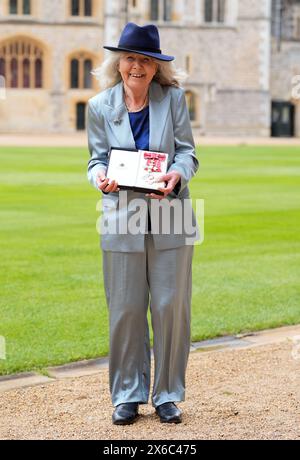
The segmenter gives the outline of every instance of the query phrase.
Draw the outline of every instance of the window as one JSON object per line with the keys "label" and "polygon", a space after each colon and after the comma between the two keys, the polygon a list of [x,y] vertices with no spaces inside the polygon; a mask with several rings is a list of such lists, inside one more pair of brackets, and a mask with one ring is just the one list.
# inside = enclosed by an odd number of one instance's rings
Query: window
{"label": "window", "polygon": [[23,88],[30,88],[30,62],[28,58],[25,58],[23,61]]}
{"label": "window", "polygon": [[18,61],[15,57],[11,60],[11,64],[10,68],[11,72],[10,81],[8,81],[8,86],[10,83],[10,87],[13,88],[17,88],[18,86]]}
{"label": "window", "polygon": [[151,0],[150,7],[150,16],[151,20],[157,21],[161,20],[162,21],[171,21],[172,19],[172,1],[170,0]]}
{"label": "window", "polygon": [[171,10],[171,1],[169,0],[164,0],[163,3],[163,20],[166,21],[171,21],[172,17],[171,16],[172,11]]}
{"label": "window", "polygon": [[6,80],[7,88],[43,88],[43,51],[37,44],[29,39],[20,38],[20,39],[11,40],[0,43],[0,69],[2,74]]}
{"label": "window", "polygon": [[72,59],[71,64],[71,88],[79,88],[79,61],[76,59]]}
{"label": "window", "polygon": [[18,14],[18,0],[10,0],[9,10],[10,14]]}
{"label": "window", "polygon": [[205,22],[210,23],[210,22],[214,22],[223,23],[225,20],[225,6],[226,8],[225,0],[205,0],[205,12],[204,14]]}
{"label": "window", "polygon": [[35,79],[35,88],[42,88],[42,60],[39,58],[35,60],[35,75],[34,73]]}
{"label": "window", "polygon": [[31,7],[30,2],[30,0],[23,0],[23,14],[26,15],[30,15],[31,11],[29,10],[31,10],[30,5]]}
{"label": "window", "polygon": [[71,15],[74,16],[79,16],[79,0],[72,0],[71,5]]}
{"label": "window", "polygon": [[92,1],[90,0],[85,0],[84,5],[84,15],[87,16],[92,16]]}
{"label": "window", "polygon": [[92,62],[90,59],[86,59],[84,62],[84,88],[91,88],[92,86],[92,80],[91,76],[92,66]]}
{"label": "window", "polygon": [[0,58],[0,76],[4,76],[6,72],[5,71],[5,66],[6,68],[5,64],[6,64],[4,59],[2,58]]}
{"label": "window", "polygon": [[185,93],[186,101],[188,108],[191,122],[196,120],[196,99],[195,94],[191,91],[186,91]]}
{"label": "window", "polygon": [[150,16],[151,20],[158,20],[159,16],[159,4],[158,0],[151,0],[151,7]]}
{"label": "window", "polygon": [[30,15],[31,13],[31,1],[29,0],[10,0],[9,3],[9,12],[10,14],[21,15]]}
{"label": "window", "polygon": [[79,130],[85,130],[86,124],[85,116],[86,114],[86,103],[84,102],[80,102],[76,104],[76,129]]}
{"label": "window", "polygon": [[92,59],[86,56],[85,53],[79,53],[71,59],[70,66],[70,87],[73,89],[88,89],[92,88],[92,78],[91,73],[93,66]]}
{"label": "window", "polygon": [[213,0],[205,0],[205,22],[212,22],[213,20]]}
{"label": "window", "polygon": [[92,16],[92,0],[71,0],[71,16]]}
{"label": "window", "polygon": [[297,18],[296,19],[295,35],[295,38],[298,40],[300,40],[300,17],[299,17]]}

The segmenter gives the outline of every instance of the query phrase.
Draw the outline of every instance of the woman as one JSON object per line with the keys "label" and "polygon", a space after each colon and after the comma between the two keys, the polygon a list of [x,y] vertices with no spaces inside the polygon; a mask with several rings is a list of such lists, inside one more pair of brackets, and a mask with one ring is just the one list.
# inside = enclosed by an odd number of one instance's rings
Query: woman
{"label": "woman", "polygon": [[[183,90],[179,88],[179,73],[171,62],[174,58],[161,53],[158,29],[153,25],[139,26],[129,22],[122,32],[118,47],[104,46],[113,53],[94,73],[98,78],[104,90],[89,101],[88,122],[89,147],[91,158],[88,165],[88,179],[103,195],[103,212],[108,221],[119,222],[120,217],[128,219],[132,214],[128,206],[137,196],[150,208],[152,200],[164,198],[182,204],[186,201],[190,202],[187,184],[198,168],[191,128]],[[138,416],[138,405],[148,403],[150,388],[150,348],[147,315],[149,297],[154,340],[153,346],[155,367],[152,402],[161,422],[180,423],[182,414],[175,403],[185,399],[185,374],[190,344],[191,268],[194,242],[199,235],[189,240],[190,232],[175,232],[173,227],[168,233],[149,231],[157,222],[152,219],[140,234],[108,233],[102,235],[104,285],[109,312],[110,332],[110,346],[109,369],[112,402],[115,408],[112,418],[114,424],[132,424]],[[154,193],[120,192],[116,180],[106,177],[109,151],[111,147],[151,150],[169,153],[168,173],[160,179],[165,182],[165,187],[160,189],[163,195]],[[120,193],[127,193],[128,207],[121,205]]]}

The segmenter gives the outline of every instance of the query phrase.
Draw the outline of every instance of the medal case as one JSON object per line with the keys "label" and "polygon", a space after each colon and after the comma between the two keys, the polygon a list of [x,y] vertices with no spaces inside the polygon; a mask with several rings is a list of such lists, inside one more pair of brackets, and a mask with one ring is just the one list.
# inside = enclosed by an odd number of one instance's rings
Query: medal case
{"label": "medal case", "polygon": [[153,193],[163,195],[163,192],[159,191],[158,188],[165,187],[165,181],[157,182],[160,176],[166,174],[168,161],[168,153],[146,150],[132,150],[112,147],[109,154],[109,161],[106,175],[108,178],[117,181],[119,189],[138,191],[136,192]]}

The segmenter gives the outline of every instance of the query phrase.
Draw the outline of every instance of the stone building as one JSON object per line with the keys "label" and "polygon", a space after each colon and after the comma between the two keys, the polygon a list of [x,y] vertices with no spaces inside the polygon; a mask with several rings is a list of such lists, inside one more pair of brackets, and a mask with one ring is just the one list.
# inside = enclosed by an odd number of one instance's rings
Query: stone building
{"label": "stone building", "polygon": [[270,90],[272,101],[272,134],[278,136],[293,136],[300,137],[300,0],[295,1],[289,0],[273,0],[272,5],[272,49]]}
{"label": "stone building", "polygon": [[[103,44],[116,44],[124,24],[129,20],[141,24],[152,22],[160,26],[161,46],[166,53],[175,55],[177,66],[187,70],[189,74],[185,87],[194,132],[198,135],[242,135],[269,136],[274,123],[280,102],[287,102],[292,105],[291,115],[295,121],[293,134],[300,136],[299,112],[298,101],[291,99],[291,77],[299,71],[295,62],[295,47],[299,48],[300,40],[293,36],[293,44],[285,44],[276,32],[276,5],[269,0],[51,0],[0,0],[0,74],[6,78],[6,99],[0,101],[0,133],[15,132],[41,133],[45,132],[72,133],[85,128],[86,101],[97,92],[97,83],[89,73],[104,59]],[[298,1],[290,2],[284,11],[292,15],[294,27],[298,30],[297,14]],[[272,126],[271,113],[272,106],[274,119]],[[284,87],[279,81],[287,82]],[[273,37],[271,31],[273,17]],[[283,16],[281,9],[280,24]],[[277,47],[280,40],[281,50]],[[288,65],[284,69],[282,62]]]}

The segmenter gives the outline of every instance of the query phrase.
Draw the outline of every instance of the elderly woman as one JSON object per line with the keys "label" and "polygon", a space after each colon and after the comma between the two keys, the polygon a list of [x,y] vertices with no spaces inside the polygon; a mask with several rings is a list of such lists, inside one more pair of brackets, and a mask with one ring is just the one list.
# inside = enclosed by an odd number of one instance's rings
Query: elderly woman
{"label": "elderly woman", "polygon": [[[112,53],[94,73],[99,80],[104,90],[89,101],[88,120],[88,136],[91,159],[88,164],[88,180],[102,193],[103,211],[107,219],[129,218],[132,214],[129,204],[135,198],[141,198],[150,210],[152,200],[161,199],[183,203],[189,200],[188,182],[197,171],[198,165],[184,92],[179,86],[181,75],[172,62],[173,56],[162,55],[158,30],[155,25],[139,26],[129,22],[123,30],[117,47],[105,46]],[[147,316],[149,297],[154,341],[153,345],[155,369],[152,397],[152,403],[161,422],[181,423],[182,412],[175,404],[185,399],[185,375],[190,346],[190,316],[191,300],[193,243],[198,237],[198,229],[194,238],[185,229],[185,224],[180,232],[171,227],[169,232],[151,231],[157,222],[151,221],[149,212],[148,225],[139,234],[107,233],[102,235],[104,285],[109,312],[110,338],[109,372],[112,401],[115,408],[112,418],[113,424],[131,424],[137,419],[139,405],[148,403],[150,388],[150,343]],[[140,149],[168,153],[168,171],[161,179],[166,186],[159,189],[162,194],[119,191],[118,183],[111,177],[106,177],[110,147],[125,149]],[[127,193],[128,207],[121,206],[120,193]],[[191,210],[194,224],[196,218]],[[183,225],[186,217],[182,217]]]}

